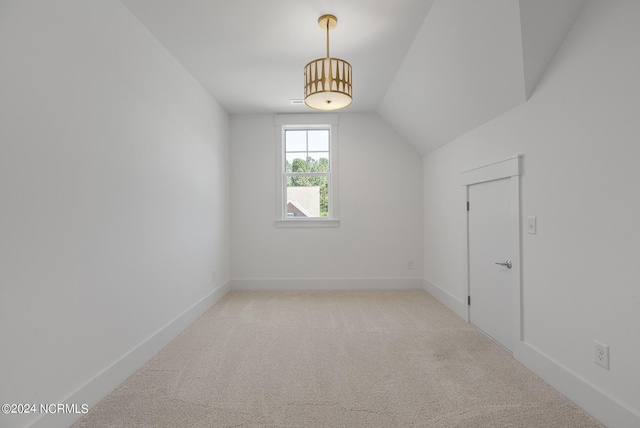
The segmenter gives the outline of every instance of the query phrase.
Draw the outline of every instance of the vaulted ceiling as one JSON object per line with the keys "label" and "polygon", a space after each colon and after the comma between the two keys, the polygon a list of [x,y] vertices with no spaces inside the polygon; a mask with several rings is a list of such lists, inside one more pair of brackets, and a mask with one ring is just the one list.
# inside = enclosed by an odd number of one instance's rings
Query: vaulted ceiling
{"label": "vaulted ceiling", "polygon": [[316,25],[318,17],[329,12],[338,17],[338,27],[330,32],[331,55],[349,61],[353,68],[353,103],[345,112],[376,112],[422,153],[429,152],[526,101],[533,92],[586,0],[290,0],[267,1],[263,0],[121,0],[139,20],[212,95],[230,113],[314,113],[304,105],[291,105],[290,100],[303,98],[303,67],[310,61],[326,55],[325,33]]}

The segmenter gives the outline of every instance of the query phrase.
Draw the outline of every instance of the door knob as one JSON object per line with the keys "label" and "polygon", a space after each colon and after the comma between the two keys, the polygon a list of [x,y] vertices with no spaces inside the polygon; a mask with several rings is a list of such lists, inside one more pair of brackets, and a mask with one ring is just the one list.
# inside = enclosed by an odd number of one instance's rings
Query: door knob
{"label": "door knob", "polygon": [[512,267],[512,262],[509,260],[507,260],[507,261],[503,263],[501,262],[496,262],[495,264],[507,267],[509,269],[513,268]]}

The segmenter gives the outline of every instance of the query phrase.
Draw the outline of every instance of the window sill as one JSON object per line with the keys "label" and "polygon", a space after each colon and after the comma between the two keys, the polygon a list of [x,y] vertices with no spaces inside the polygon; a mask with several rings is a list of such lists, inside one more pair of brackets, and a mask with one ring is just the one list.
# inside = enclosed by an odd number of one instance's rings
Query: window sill
{"label": "window sill", "polygon": [[302,219],[296,219],[276,220],[273,225],[278,228],[318,228],[339,227],[340,223],[339,219],[321,219],[306,218]]}

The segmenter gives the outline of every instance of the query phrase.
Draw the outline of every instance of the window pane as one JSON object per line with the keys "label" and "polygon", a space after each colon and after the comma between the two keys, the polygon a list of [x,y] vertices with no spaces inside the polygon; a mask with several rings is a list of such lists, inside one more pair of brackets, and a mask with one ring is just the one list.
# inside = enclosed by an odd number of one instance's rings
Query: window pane
{"label": "window pane", "polygon": [[308,137],[309,151],[321,151],[325,152],[329,151],[329,130],[308,130]]}
{"label": "window pane", "polygon": [[329,172],[329,152],[311,152],[309,153],[308,162],[309,166],[308,172]]}
{"label": "window pane", "polygon": [[313,176],[287,177],[287,196],[286,207],[287,217],[305,217],[309,218],[314,217],[326,217],[328,214],[328,176],[317,177]]}
{"label": "window pane", "polygon": [[307,152],[303,153],[286,153],[286,160],[287,164],[285,166],[289,167],[286,172],[308,172],[307,167],[307,162],[306,158]]}
{"label": "window pane", "polygon": [[303,151],[307,151],[306,138],[307,130],[285,130],[285,139],[286,145],[285,150],[286,152]]}

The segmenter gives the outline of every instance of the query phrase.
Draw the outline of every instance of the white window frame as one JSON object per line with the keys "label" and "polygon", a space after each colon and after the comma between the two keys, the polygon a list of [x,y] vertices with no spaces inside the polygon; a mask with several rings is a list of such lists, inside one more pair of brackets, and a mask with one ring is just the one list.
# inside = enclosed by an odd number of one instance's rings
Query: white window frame
{"label": "white window frame", "polygon": [[[276,219],[274,225],[278,227],[339,227],[338,166],[337,146],[339,117],[335,114],[298,114],[296,115],[275,115],[276,135]],[[304,218],[298,217],[287,217],[286,210],[286,190],[284,165],[285,153],[284,137],[286,129],[320,129],[330,129],[329,161],[330,165],[329,180],[329,209],[327,217]]]}

